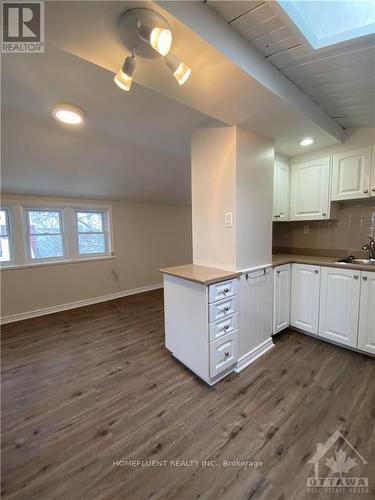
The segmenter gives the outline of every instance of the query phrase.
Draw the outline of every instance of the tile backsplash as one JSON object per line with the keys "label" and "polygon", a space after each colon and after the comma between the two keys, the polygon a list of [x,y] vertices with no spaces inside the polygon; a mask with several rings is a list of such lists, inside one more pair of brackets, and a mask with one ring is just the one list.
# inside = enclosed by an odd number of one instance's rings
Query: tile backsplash
{"label": "tile backsplash", "polygon": [[273,246],[275,252],[293,251],[310,250],[320,250],[327,254],[338,255],[351,253],[360,254],[362,245],[366,243],[369,235],[375,238],[375,198],[332,203],[332,215],[334,219],[326,221],[305,221],[278,223],[273,223]]}

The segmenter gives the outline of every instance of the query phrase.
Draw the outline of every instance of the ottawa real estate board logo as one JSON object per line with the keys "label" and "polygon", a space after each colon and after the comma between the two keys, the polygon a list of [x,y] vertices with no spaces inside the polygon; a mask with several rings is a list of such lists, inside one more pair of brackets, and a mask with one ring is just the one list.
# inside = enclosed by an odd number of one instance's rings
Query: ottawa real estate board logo
{"label": "ottawa real estate board logo", "polygon": [[369,490],[369,482],[366,472],[368,463],[353,445],[348,440],[340,431],[336,430],[325,443],[317,443],[316,452],[308,462],[314,465],[314,471],[312,476],[307,479],[307,488],[310,493],[335,493],[366,494]]}
{"label": "ottawa real estate board logo", "polygon": [[44,2],[2,2],[2,27],[1,50],[4,53],[44,53]]}

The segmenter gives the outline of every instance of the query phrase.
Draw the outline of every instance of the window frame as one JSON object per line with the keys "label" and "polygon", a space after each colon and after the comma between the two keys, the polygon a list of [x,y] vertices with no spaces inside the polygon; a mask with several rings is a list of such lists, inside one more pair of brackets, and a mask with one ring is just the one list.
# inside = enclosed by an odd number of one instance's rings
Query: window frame
{"label": "window frame", "polygon": [[[112,255],[111,246],[112,241],[111,240],[110,219],[109,208],[99,208],[77,207],[73,207],[74,217],[74,230],[75,234],[76,254],[76,259],[83,259],[99,257],[103,257]],[[104,238],[105,248],[105,252],[87,253],[80,253],[79,240],[79,234],[103,234]],[[103,231],[99,232],[80,232],[78,228],[78,212],[85,213],[98,213],[102,214]]]}
{"label": "window frame", "polygon": [[10,260],[6,261],[0,261],[1,268],[2,267],[14,266],[15,262],[14,247],[13,228],[12,219],[12,214],[11,207],[6,205],[1,205],[0,210],[5,212],[7,230],[7,234],[9,247],[9,254]]}
{"label": "window frame", "polygon": [[[39,206],[40,205],[33,207],[31,206],[23,207],[24,218],[24,224],[23,233],[25,249],[26,263],[32,264],[63,261],[71,258],[67,254],[66,234],[64,220],[64,211],[63,207]],[[42,236],[44,235],[60,235],[62,240],[62,245],[63,255],[55,257],[32,257],[30,237],[33,236]],[[31,234],[30,227],[29,212],[58,212],[60,221],[60,233],[47,233]]]}

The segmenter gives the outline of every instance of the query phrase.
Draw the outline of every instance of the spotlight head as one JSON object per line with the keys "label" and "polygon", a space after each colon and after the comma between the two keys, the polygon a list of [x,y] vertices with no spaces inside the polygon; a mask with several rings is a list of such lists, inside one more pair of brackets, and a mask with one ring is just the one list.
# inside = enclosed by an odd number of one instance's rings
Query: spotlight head
{"label": "spotlight head", "polygon": [[125,60],[123,65],[116,75],[114,79],[115,82],[122,90],[129,91],[131,87],[132,81],[136,66],[136,60],[134,55],[128,56]]}
{"label": "spotlight head", "polygon": [[190,76],[191,72],[191,68],[177,58],[174,54],[171,53],[166,56],[165,60],[167,67],[172,71],[173,75],[181,87],[187,80]]}

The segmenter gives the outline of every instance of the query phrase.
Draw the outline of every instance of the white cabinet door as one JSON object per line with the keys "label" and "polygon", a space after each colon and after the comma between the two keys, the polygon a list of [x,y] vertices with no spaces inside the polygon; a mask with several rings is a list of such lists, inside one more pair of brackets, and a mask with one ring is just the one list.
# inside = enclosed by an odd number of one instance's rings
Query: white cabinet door
{"label": "white cabinet door", "polygon": [[312,334],[318,334],[319,312],[320,275],[320,267],[316,266],[300,264],[292,264],[291,320],[291,325]]}
{"label": "white cabinet door", "polygon": [[359,334],[358,335],[358,348],[364,351],[371,353],[375,355],[375,272],[362,272],[362,280],[360,300]]}
{"label": "white cabinet door", "polygon": [[289,221],[290,188],[290,169],[289,165],[276,159],[274,167],[274,187],[273,210],[273,221]]}
{"label": "white cabinet door", "polygon": [[319,336],[326,338],[335,342],[354,347],[357,347],[358,320],[359,308],[360,284],[360,271],[323,267],[321,271],[320,315]]}
{"label": "white cabinet door", "polygon": [[273,335],[289,327],[290,323],[290,263],[285,265],[277,266],[274,270],[274,299],[273,322]]}
{"label": "white cabinet door", "polygon": [[330,157],[326,157],[294,165],[291,169],[291,191],[290,220],[316,220],[329,218],[330,204],[329,194],[330,174]]}
{"label": "white cabinet door", "polygon": [[332,200],[345,200],[350,199],[365,198],[370,195],[371,149],[370,147],[360,149],[353,151],[335,155],[333,156],[332,177]]}
{"label": "white cabinet door", "polygon": [[371,179],[371,196],[375,196],[375,145],[372,149],[372,162]]}

